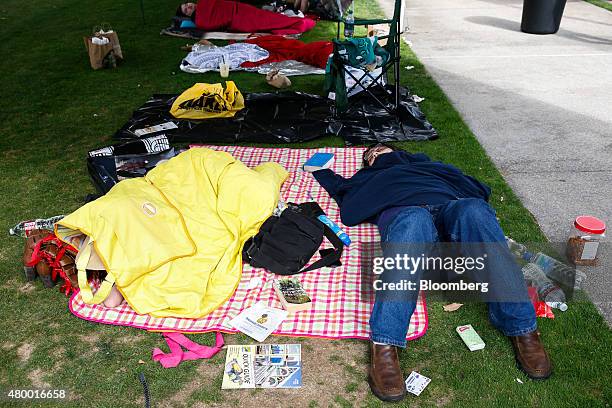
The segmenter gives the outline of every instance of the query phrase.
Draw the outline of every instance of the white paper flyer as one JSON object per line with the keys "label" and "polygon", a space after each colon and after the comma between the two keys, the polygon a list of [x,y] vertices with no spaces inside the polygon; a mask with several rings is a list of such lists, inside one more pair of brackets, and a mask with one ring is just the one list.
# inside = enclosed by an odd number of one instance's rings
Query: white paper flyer
{"label": "white paper flyer", "polygon": [[288,313],[286,310],[278,309],[267,306],[262,302],[258,302],[253,306],[242,311],[240,314],[230,321],[231,325],[247,335],[260,342],[264,341],[283,321],[287,317]]}

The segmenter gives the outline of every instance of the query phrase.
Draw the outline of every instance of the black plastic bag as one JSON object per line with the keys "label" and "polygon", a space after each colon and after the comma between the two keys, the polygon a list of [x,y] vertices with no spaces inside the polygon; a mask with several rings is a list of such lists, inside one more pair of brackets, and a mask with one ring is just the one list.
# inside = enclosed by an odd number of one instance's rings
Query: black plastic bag
{"label": "black plastic bag", "polygon": [[[369,144],[378,142],[409,141],[421,141],[437,139],[438,135],[436,131],[423,114],[407,88],[400,86],[400,102],[396,115],[392,115],[364,91],[350,98],[350,104],[348,110],[339,116],[331,125],[338,129],[335,133],[343,138],[347,146]],[[380,100],[385,100],[392,96],[393,85],[387,85],[384,89],[378,85],[370,88],[373,94]]]}
{"label": "black plastic bag", "polygon": [[230,118],[215,118],[200,120],[182,120],[174,118],[169,111],[177,95],[160,94],[155,95],[134,113],[131,119],[114,134],[115,139],[128,139],[137,138],[136,132],[140,129],[169,122],[175,123],[178,128],[164,131],[172,142],[196,142],[205,143],[209,142],[228,143],[248,142],[271,143],[293,143],[311,140],[325,135],[329,124],[330,112],[328,102],[320,96],[294,92],[274,92],[270,93],[251,93],[245,95],[245,108],[237,112],[235,116]]}
{"label": "black plastic bag", "polygon": [[[137,131],[147,127],[169,123],[176,125],[176,129],[168,129],[163,132],[172,142],[227,143],[253,142],[260,143],[294,143],[307,141],[328,135],[337,135],[343,137],[347,145],[360,145],[375,142],[436,139],[437,134],[413,100],[407,88],[401,88],[399,114],[391,115],[364,92],[351,98],[351,108],[341,115],[336,116],[333,101],[317,95],[295,92],[245,93],[245,107],[232,118],[218,118],[199,120],[179,120],[170,115],[170,108],[177,95],[161,94],[155,95],[134,113],[131,119],[114,134],[115,139],[131,139],[138,138]],[[372,90],[382,96],[386,91],[379,87]]]}

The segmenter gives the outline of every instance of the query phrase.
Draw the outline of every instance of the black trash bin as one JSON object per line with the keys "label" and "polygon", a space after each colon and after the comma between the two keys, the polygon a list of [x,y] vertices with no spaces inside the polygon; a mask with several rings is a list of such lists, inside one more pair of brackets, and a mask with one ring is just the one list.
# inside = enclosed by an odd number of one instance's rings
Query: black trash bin
{"label": "black trash bin", "polygon": [[553,34],[558,31],[566,2],[566,0],[524,0],[521,27],[521,31],[533,34]]}

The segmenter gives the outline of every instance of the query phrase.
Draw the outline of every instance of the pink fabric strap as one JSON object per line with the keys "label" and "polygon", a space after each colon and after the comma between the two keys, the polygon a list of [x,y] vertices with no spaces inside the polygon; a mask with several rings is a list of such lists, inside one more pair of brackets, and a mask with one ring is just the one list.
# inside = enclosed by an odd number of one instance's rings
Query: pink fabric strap
{"label": "pink fabric strap", "polygon": [[[211,358],[220,351],[224,344],[224,340],[221,332],[216,332],[215,346],[204,346],[190,340],[184,334],[173,332],[167,332],[162,334],[166,341],[170,349],[170,353],[165,353],[157,347],[152,351],[152,359],[159,362],[165,368],[172,368],[177,366],[183,361],[189,360],[206,359]],[[187,351],[183,351],[184,347]]]}

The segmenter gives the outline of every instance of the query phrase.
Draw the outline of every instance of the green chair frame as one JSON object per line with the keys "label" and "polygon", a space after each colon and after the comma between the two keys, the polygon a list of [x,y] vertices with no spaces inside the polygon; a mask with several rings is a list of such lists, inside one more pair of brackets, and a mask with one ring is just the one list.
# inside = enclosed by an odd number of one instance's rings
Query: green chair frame
{"label": "green chair frame", "polygon": [[[379,39],[387,39],[387,43],[384,47],[389,54],[390,58],[382,67],[382,71],[375,79],[370,72],[366,71],[366,75],[373,80],[369,85],[365,86],[349,70],[345,69],[345,72],[355,81],[354,85],[346,91],[348,95],[355,87],[360,86],[379,104],[387,110],[391,114],[395,114],[399,105],[400,93],[400,45],[402,30],[402,9],[403,0],[395,0],[394,11],[393,15],[391,19],[355,19],[352,26],[362,26],[384,24],[389,24],[389,34],[384,36],[379,37]],[[375,95],[372,92],[369,88],[374,85],[377,85],[381,77],[388,77],[388,71],[393,67],[394,81],[393,110]],[[344,18],[337,21],[337,39],[340,39],[340,29],[341,23],[345,25],[347,24]]]}

